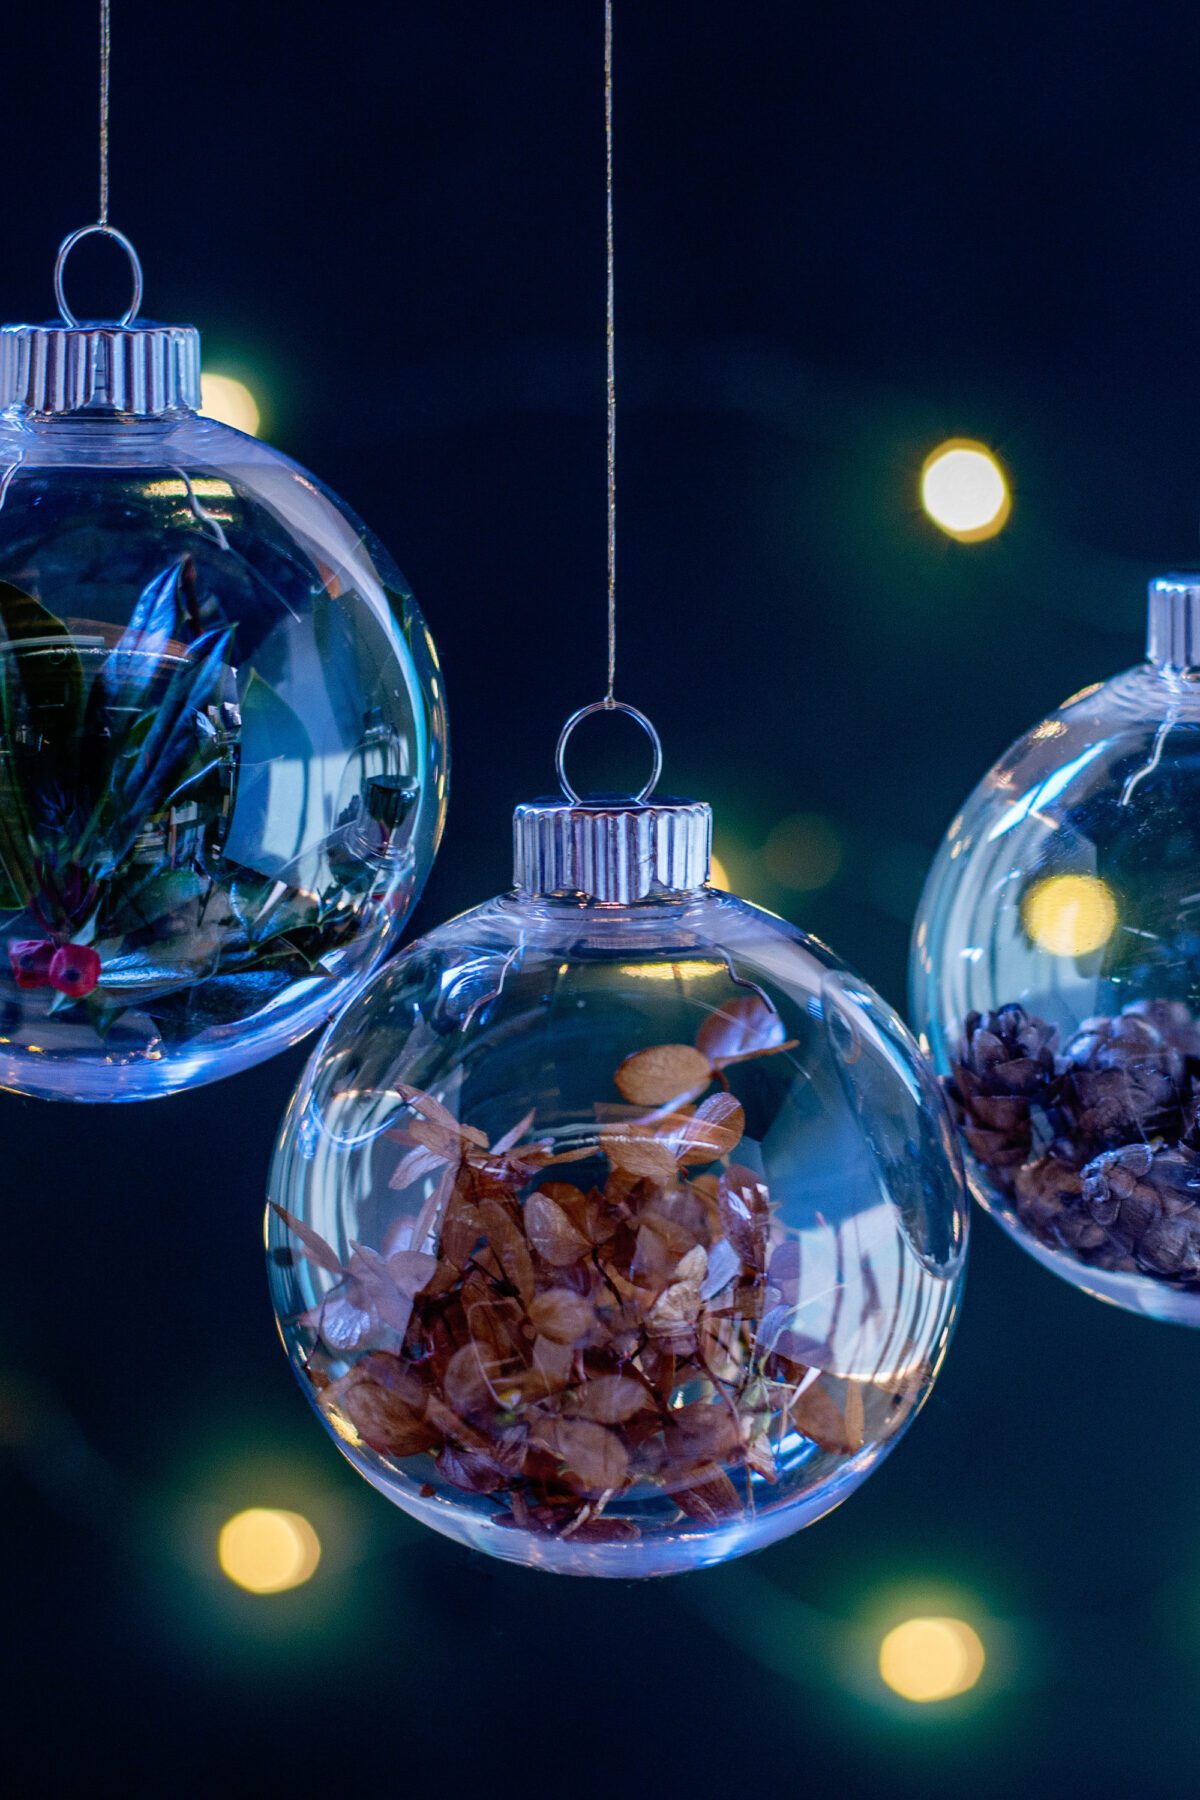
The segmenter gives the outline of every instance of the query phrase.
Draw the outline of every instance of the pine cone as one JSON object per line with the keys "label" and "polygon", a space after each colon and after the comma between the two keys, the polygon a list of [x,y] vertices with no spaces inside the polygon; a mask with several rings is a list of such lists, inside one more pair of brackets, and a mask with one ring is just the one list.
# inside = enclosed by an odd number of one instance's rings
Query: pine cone
{"label": "pine cone", "polygon": [[[1082,1213],[1080,1170],[1069,1162],[1051,1153],[1025,1165],[1015,1173],[1015,1193],[1018,1217],[1040,1239],[1056,1246],[1067,1244],[1074,1249],[1082,1226],[1093,1224]],[[1084,1234],[1092,1239],[1091,1247],[1097,1247],[1105,1241],[1107,1235],[1102,1228],[1093,1228]]]}
{"label": "pine cone", "polygon": [[1152,1026],[1173,1049],[1200,1065],[1200,1024],[1186,1003],[1159,998],[1134,1002],[1122,1009],[1122,1016],[1139,1018]]}
{"label": "pine cone", "polygon": [[1130,1008],[1115,1018],[1101,1016],[1086,1020],[1065,1048],[1055,1099],[1061,1130],[1075,1141],[1083,1158],[1156,1136],[1176,1139],[1181,1135],[1186,1086],[1184,1056],[1148,1017]]}
{"label": "pine cone", "polygon": [[1051,1153],[1019,1169],[1015,1183],[1018,1217],[1035,1236],[1053,1248],[1066,1250],[1090,1266],[1137,1273],[1139,1265],[1110,1227],[1092,1215],[1085,1202],[1082,1176],[1078,1167],[1063,1156]]}
{"label": "pine cone", "polygon": [[1028,1157],[1032,1143],[1031,1104],[1046,1102],[1054,1081],[1054,1028],[1012,1003],[985,1015],[969,1013],[952,1078],[946,1085],[947,1096],[970,1150],[979,1162],[989,1168],[1006,1187],[1011,1187],[1014,1172]]}
{"label": "pine cone", "polygon": [[1132,1259],[1136,1267],[1161,1278],[1183,1281],[1200,1280],[1200,1156],[1190,1150],[1135,1144],[1099,1156],[1082,1171],[1082,1202],[1094,1224],[1107,1230],[1115,1247]]}

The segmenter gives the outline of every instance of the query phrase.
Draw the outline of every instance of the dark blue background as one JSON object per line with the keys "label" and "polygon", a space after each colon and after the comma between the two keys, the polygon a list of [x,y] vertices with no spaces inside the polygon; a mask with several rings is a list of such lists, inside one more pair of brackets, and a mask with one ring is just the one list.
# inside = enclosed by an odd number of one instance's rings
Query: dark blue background
{"label": "dark blue background", "polygon": [[[1103,1309],[1043,1272],[979,1218],[964,1319],[938,1390],[898,1455],[839,1514],[755,1561],[665,1584],[595,1587],[494,1566],[422,1534],[361,1485],[317,1430],[279,1352],[261,1270],[260,1211],[272,1139],[303,1052],[225,1084],[135,1109],[71,1109],[0,1097],[3,1246],[0,1569],[8,1724],[5,1760],[38,1793],[870,1794],[1193,1794],[1200,1641],[1197,1420],[1200,1346],[1191,1334]],[[956,803],[1008,741],[1068,693],[1137,659],[1146,576],[1195,559],[1200,453],[1195,426],[1200,148],[1193,117],[1200,23],[1172,7],[1044,4],[821,8],[763,0],[617,0],[621,692],[655,716],[667,745],[667,786],[711,798],[735,886],[816,931],[902,1005],[907,931],[923,867]],[[212,366],[246,373],[264,395],[267,434],[346,496],[390,544],[420,596],[444,657],[455,737],[451,822],[417,929],[506,886],[511,804],[547,788],[559,721],[603,688],[604,543],[601,0],[178,7],[114,0],[113,218],[141,248],[150,315],[200,324]],[[5,17],[3,316],[45,317],[58,238],[94,215],[94,7],[9,5]],[[880,1630],[907,1612],[958,1611],[982,1631],[990,1664],[973,1696],[926,1710],[889,1703],[871,1671]],[[915,484],[928,448],[960,432],[992,442],[1014,475],[1013,519],[992,544],[951,545],[919,515]],[[212,1541],[225,1514],[251,1503],[297,1507],[318,1524],[326,1555],[311,1584],[273,1600],[242,1595],[215,1570]],[[799,811],[829,820],[844,849],[834,882],[807,896],[775,885],[760,853],[773,825]],[[80,305],[120,295],[101,253],[78,267]]]}

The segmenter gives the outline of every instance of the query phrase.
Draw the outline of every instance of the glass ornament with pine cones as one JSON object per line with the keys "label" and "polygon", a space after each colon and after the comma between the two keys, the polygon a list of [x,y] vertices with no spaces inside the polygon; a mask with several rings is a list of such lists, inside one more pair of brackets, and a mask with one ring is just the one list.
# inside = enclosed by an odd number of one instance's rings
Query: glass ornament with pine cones
{"label": "glass ornament with pine cones", "polygon": [[1200,576],[1152,581],[1146,661],[1075,696],[1019,740],[985,777],[953,821],[929,875],[915,930],[911,968],[913,1015],[952,1104],[976,1197],[1037,1260],[1096,1296],[1156,1318],[1200,1323]]}

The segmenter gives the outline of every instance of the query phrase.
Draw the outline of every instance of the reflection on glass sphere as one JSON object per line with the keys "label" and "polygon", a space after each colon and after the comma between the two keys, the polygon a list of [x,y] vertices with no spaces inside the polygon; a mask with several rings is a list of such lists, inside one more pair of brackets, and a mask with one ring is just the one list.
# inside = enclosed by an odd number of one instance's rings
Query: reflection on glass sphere
{"label": "reflection on glass sphere", "polygon": [[501,1558],[572,1573],[624,1576],[682,1571],[760,1547],[820,1517],[848,1495],[892,1447],[928,1391],[946,1347],[963,1267],[966,1210],[958,1154],[941,1100],[905,1029],[876,995],[814,942],[735,898],[702,889],[615,906],[517,894],[491,902],[424,937],[377,973],[322,1039],[291,1108],[272,1169],[268,1238],[273,1299],[296,1375],[345,1455],[382,1493],[433,1528]]}

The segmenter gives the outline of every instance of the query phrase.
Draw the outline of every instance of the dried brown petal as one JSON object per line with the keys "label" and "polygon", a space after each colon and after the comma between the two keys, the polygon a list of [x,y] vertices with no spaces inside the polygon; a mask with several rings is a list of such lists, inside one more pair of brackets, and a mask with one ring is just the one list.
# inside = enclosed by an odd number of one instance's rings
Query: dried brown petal
{"label": "dried brown petal", "polygon": [[483,1363],[479,1346],[471,1341],[455,1353],[446,1368],[443,1380],[443,1387],[446,1398],[456,1414],[465,1418],[495,1409],[496,1403]]}
{"label": "dried brown petal", "polygon": [[421,1291],[431,1278],[437,1267],[438,1259],[429,1253],[408,1249],[393,1253],[385,1259],[389,1275],[402,1290],[414,1296]]}
{"label": "dried brown petal", "polygon": [[741,1436],[736,1418],[730,1408],[717,1400],[703,1400],[694,1402],[673,1412],[666,1435],[668,1446],[677,1459],[698,1463],[720,1463],[730,1460],[740,1448]]}
{"label": "dried brown petal", "polygon": [[676,1156],[660,1129],[642,1124],[628,1123],[606,1126],[601,1133],[600,1146],[615,1169],[624,1175],[668,1185],[675,1179],[677,1164]]}
{"label": "dried brown petal", "polygon": [[737,1062],[790,1047],[784,1045],[784,1026],[778,1014],[761,994],[753,994],[728,1001],[705,1021],[697,1035],[697,1049],[715,1069]]}
{"label": "dried brown petal", "polygon": [[670,1279],[679,1260],[679,1250],[655,1231],[650,1221],[641,1226],[638,1232],[632,1272],[638,1276],[658,1285],[664,1284]]}
{"label": "dried brown petal", "polygon": [[621,1487],[628,1473],[628,1456],[619,1437],[603,1425],[584,1419],[562,1419],[549,1422],[538,1437],[563,1463],[563,1477],[574,1487],[596,1494],[611,1492]]}
{"label": "dried brown petal", "polygon": [[846,1385],[843,1410],[843,1416],[846,1441],[856,1450],[862,1447],[865,1434],[865,1414],[863,1384],[854,1380],[848,1380]]}
{"label": "dried brown petal", "polygon": [[674,1283],[664,1290],[646,1316],[646,1329],[652,1336],[672,1340],[677,1351],[694,1346],[694,1326],[699,1314],[701,1304],[698,1285],[689,1279]]}
{"label": "dried brown petal", "polygon": [[490,1459],[477,1452],[458,1448],[447,1444],[436,1458],[440,1474],[449,1483],[468,1492],[485,1494],[494,1492],[505,1484],[506,1478]]}
{"label": "dried brown petal", "polygon": [[650,1397],[644,1385],[632,1377],[616,1374],[595,1376],[582,1386],[575,1399],[574,1409],[576,1416],[606,1425],[622,1424],[650,1403]]}
{"label": "dried brown petal", "polygon": [[847,1421],[837,1403],[821,1379],[808,1387],[790,1406],[791,1416],[799,1430],[828,1452],[851,1454],[861,1448],[861,1426],[857,1437],[853,1429],[853,1421]]}
{"label": "dried brown petal", "polygon": [[676,1192],[658,1196],[655,1201],[640,1208],[637,1215],[638,1228],[654,1232],[675,1261],[703,1242],[705,1234],[705,1221],[702,1210],[689,1194]]}
{"label": "dried brown petal", "polygon": [[462,1125],[446,1107],[428,1094],[406,1083],[396,1082],[394,1087],[418,1118],[430,1125],[440,1127],[443,1132],[454,1138],[485,1149],[488,1143],[486,1135],[477,1128]]}
{"label": "dried brown petal", "polygon": [[464,1308],[471,1339],[478,1351],[482,1368],[496,1393],[524,1369],[526,1360],[520,1303],[497,1298],[484,1301],[474,1301]]}
{"label": "dried brown petal", "polygon": [[423,1411],[428,1396],[430,1375],[428,1370],[415,1366],[402,1356],[386,1351],[372,1351],[361,1357],[347,1376],[342,1378],[348,1385],[356,1381],[368,1380],[398,1395],[417,1412]]}
{"label": "dried brown petal", "polygon": [[770,1482],[777,1480],[778,1471],[774,1449],[768,1435],[764,1432],[753,1439],[746,1448],[744,1458],[746,1467]]}
{"label": "dried brown petal", "polygon": [[575,1344],[588,1336],[596,1322],[595,1312],[589,1302],[571,1290],[564,1288],[554,1288],[536,1296],[528,1307],[529,1320],[538,1333],[558,1343]]}
{"label": "dried brown petal", "polygon": [[770,1218],[770,1206],[767,1188],[761,1177],[744,1167],[731,1164],[722,1175],[719,1191],[720,1214],[725,1233],[743,1262],[756,1270],[764,1267],[767,1232]]}
{"label": "dried brown petal", "polygon": [[[392,1189],[399,1190],[428,1175],[447,1168],[447,1157],[423,1145],[417,1145],[404,1155],[393,1171],[388,1184]],[[400,1133],[391,1133],[393,1137],[400,1137]]]}
{"label": "dried brown petal", "polygon": [[508,1211],[496,1201],[490,1198],[484,1200],[479,1207],[479,1217],[488,1242],[495,1254],[505,1275],[527,1305],[534,1295],[536,1283],[533,1265],[524,1235]]}
{"label": "dried brown petal", "polygon": [[416,1455],[434,1446],[438,1440],[437,1431],[395,1392],[370,1380],[357,1380],[347,1387],[335,1383],[323,1397],[323,1404],[334,1408],[351,1423],[362,1441],[378,1452],[400,1458]]}
{"label": "dried brown petal", "polygon": [[536,1109],[532,1109],[513,1127],[499,1138],[492,1147],[492,1154],[502,1155],[514,1149],[532,1126],[536,1115]]}
{"label": "dried brown petal", "polygon": [[532,1357],[532,1367],[539,1379],[542,1392],[547,1395],[560,1392],[570,1384],[574,1369],[575,1350],[571,1344],[558,1343],[548,1337],[540,1336],[535,1340]]}
{"label": "dried brown petal", "polygon": [[685,1514],[706,1524],[715,1524],[741,1515],[744,1509],[733,1483],[725,1472],[715,1469],[705,1474],[703,1479],[683,1489],[672,1491],[672,1498]]}
{"label": "dried brown petal", "polygon": [[529,1243],[543,1260],[555,1267],[563,1267],[577,1261],[588,1253],[589,1241],[573,1223],[561,1205],[543,1190],[530,1195],[524,1205],[524,1224]]}
{"label": "dried brown petal", "polygon": [[700,1245],[695,1245],[679,1261],[674,1272],[676,1281],[694,1284],[698,1290],[706,1278],[708,1263],[707,1251]]}
{"label": "dried brown petal", "polygon": [[692,1116],[683,1122],[672,1138],[678,1160],[685,1166],[710,1162],[732,1153],[745,1133],[745,1117],[742,1107],[732,1094],[720,1093],[711,1096],[700,1105]]}
{"label": "dried brown petal", "polygon": [[[348,1291],[351,1299],[364,1301],[374,1323],[385,1327],[403,1337],[407,1330],[412,1311],[413,1295],[400,1287],[392,1277],[383,1258],[367,1246],[354,1244],[349,1268],[353,1279]],[[436,1259],[429,1258],[429,1275],[436,1269]]]}
{"label": "dried brown petal", "polygon": [[272,1210],[282,1219],[294,1236],[300,1240],[303,1255],[328,1272],[340,1276],[344,1271],[340,1260],[330,1245],[314,1230],[290,1212],[272,1201]]}
{"label": "dried brown petal", "polygon": [[464,1268],[484,1234],[478,1208],[473,1202],[470,1177],[460,1179],[448,1204],[437,1247],[440,1260],[449,1263],[457,1270]]}
{"label": "dried brown petal", "polygon": [[436,1430],[440,1439],[483,1452],[489,1450],[489,1440],[483,1432],[462,1418],[435,1393],[431,1393],[426,1403],[425,1416],[431,1428]]}
{"label": "dried brown petal", "polygon": [[616,1070],[615,1083],[624,1098],[636,1105],[655,1107],[692,1098],[709,1086],[712,1076],[708,1057],[693,1047],[681,1043],[651,1047],[628,1056]]}
{"label": "dried brown petal", "polygon": [[340,1356],[361,1347],[376,1327],[377,1322],[370,1311],[355,1303],[345,1292],[329,1297],[300,1316],[299,1323],[317,1330],[325,1344]]}

